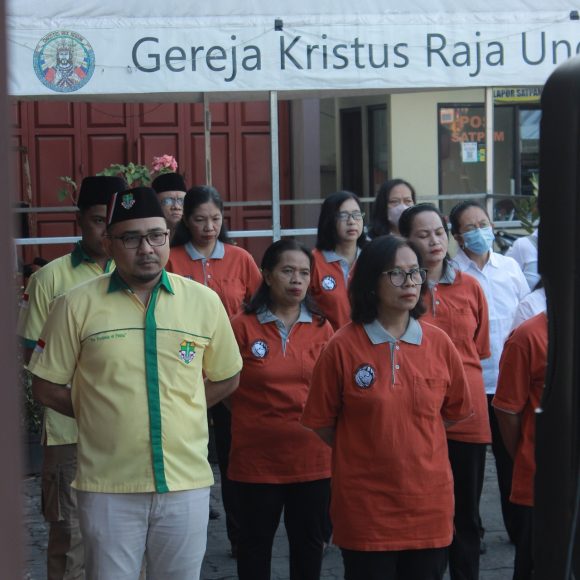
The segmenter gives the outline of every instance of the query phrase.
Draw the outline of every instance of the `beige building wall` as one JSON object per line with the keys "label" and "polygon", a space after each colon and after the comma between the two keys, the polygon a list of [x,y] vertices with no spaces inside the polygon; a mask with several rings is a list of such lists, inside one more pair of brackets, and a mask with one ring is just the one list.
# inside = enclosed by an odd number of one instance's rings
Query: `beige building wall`
{"label": "beige building wall", "polygon": [[437,110],[438,103],[475,103],[484,101],[484,89],[469,89],[468,90],[404,93],[390,95],[389,113],[390,175],[394,178],[403,178],[413,184],[420,198],[427,199],[438,194],[438,155]]}

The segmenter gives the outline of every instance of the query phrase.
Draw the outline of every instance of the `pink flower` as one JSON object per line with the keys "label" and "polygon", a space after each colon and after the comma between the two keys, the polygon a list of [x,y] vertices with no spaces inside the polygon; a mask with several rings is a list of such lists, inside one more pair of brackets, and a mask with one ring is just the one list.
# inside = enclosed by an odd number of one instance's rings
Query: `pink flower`
{"label": "pink flower", "polygon": [[156,172],[161,173],[174,172],[178,169],[178,164],[173,156],[165,154],[165,155],[153,158],[152,168]]}

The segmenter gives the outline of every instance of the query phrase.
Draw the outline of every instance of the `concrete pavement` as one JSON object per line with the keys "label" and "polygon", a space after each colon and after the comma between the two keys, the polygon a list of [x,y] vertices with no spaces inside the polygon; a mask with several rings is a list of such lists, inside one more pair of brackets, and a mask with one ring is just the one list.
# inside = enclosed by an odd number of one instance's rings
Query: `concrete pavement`
{"label": "concrete pavement", "polygon": [[[487,553],[481,557],[480,580],[511,580],[513,571],[513,547],[509,542],[502,523],[493,456],[488,449],[485,481],[481,506],[481,511],[486,534]],[[24,479],[23,485],[27,549],[25,580],[42,580],[46,579],[45,550],[47,539],[47,530],[40,514],[40,487],[38,475]],[[229,547],[225,527],[225,518],[221,505],[219,485],[219,474],[215,468],[216,484],[212,489],[212,504],[223,513],[219,519],[210,521],[208,529],[208,544],[201,577],[202,580],[237,580],[236,561],[229,556]],[[288,580],[288,551],[285,533],[281,524],[274,544],[272,567],[272,580]],[[321,578],[325,580],[343,580],[343,570],[340,552],[337,547],[331,546],[325,555]]]}

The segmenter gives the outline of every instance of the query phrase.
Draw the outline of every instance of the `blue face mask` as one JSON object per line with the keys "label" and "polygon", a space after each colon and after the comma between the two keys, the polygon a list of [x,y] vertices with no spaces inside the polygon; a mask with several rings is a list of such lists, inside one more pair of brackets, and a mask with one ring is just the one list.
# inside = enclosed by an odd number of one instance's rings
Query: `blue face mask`
{"label": "blue face mask", "polygon": [[492,227],[485,227],[483,228],[477,228],[462,234],[465,248],[477,255],[484,255],[491,249],[494,241],[494,235]]}

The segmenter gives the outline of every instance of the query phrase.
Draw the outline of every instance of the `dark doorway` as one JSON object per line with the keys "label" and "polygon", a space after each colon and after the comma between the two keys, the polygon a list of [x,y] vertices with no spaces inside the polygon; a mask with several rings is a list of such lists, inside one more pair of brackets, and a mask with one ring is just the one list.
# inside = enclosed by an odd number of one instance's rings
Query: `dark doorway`
{"label": "dark doorway", "polygon": [[363,154],[362,131],[362,113],[360,108],[354,108],[341,110],[341,124],[341,158],[342,180],[342,188],[353,192],[360,196],[364,196],[363,175]]}

